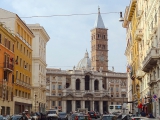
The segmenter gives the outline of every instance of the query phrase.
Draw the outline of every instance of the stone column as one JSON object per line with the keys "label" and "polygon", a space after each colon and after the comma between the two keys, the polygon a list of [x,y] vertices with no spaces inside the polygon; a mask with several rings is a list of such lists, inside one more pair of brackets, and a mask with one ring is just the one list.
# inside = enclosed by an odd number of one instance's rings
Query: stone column
{"label": "stone column", "polygon": [[81,108],[84,109],[85,109],[85,101],[83,99],[81,102]]}
{"label": "stone column", "polygon": [[103,113],[103,105],[102,101],[99,101],[99,109],[100,111],[98,112]]}
{"label": "stone column", "polygon": [[94,81],[96,80],[92,79],[92,89],[94,92]]}
{"label": "stone column", "polygon": [[75,90],[75,79],[73,78],[71,78],[71,89]]}
{"label": "stone column", "polygon": [[95,107],[94,109],[94,101],[92,101],[92,109],[90,109],[94,111]]}
{"label": "stone column", "polygon": [[93,90],[92,89],[92,80],[90,78],[89,83],[89,91]]}
{"label": "stone column", "polygon": [[85,90],[85,82],[83,78],[79,81],[81,82],[80,84],[80,88],[81,92],[83,90]]}
{"label": "stone column", "polygon": [[99,90],[102,91],[102,79],[100,79],[99,82]]}
{"label": "stone column", "polygon": [[75,102],[76,101],[72,100],[72,110],[74,113],[75,109]]}
{"label": "stone column", "polygon": [[63,112],[67,112],[66,109],[66,101],[64,99],[62,102],[62,110]]}

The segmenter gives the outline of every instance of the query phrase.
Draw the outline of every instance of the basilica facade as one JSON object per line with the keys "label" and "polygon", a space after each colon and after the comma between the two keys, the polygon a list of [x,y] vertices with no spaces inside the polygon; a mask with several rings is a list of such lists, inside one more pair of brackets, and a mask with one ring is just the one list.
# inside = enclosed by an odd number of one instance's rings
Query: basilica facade
{"label": "basilica facade", "polygon": [[120,73],[114,72],[114,67],[112,70],[108,70],[108,39],[107,30],[109,30],[105,28],[99,9],[96,23],[95,21],[94,29],[91,30],[91,59],[87,51],[82,59],[78,62],[77,66],[74,66],[72,70],[64,70],[52,68],[47,68],[46,74],[47,96],[47,109],[58,109],[64,112],[68,113],[72,111],[76,111],[79,109],[86,109],[89,111],[98,111],[102,114],[104,111],[108,112],[109,105],[113,104],[117,104],[121,105],[123,103],[127,101],[127,73]]}

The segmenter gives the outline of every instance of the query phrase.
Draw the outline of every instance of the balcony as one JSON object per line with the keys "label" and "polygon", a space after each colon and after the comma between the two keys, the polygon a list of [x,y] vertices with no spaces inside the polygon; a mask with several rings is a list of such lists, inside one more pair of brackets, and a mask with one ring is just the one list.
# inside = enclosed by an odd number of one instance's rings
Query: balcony
{"label": "balcony", "polygon": [[136,78],[139,80],[143,79],[142,78],[145,74],[140,68],[136,71]]}
{"label": "balcony", "polygon": [[152,84],[156,83],[156,79],[152,77],[148,82],[147,84],[150,86]]}
{"label": "balcony", "polygon": [[14,67],[13,64],[10,64],[5,62],[4,65],[4,67],[3,67],[5,71],[7,71],[12,72]]}
{"label": "balcony", "polygon": [[135,33],[135,39],[137,40],[141,40],[143,36],[143,29],[137,29]]}
{"label": "balcony", "polygon": [[19,85],[23,86],[27,88],[31,89],[31,85],[18,79],[16,79],[16,84]]}
{"label": "balcony", "polygon": [[148,52],[142,63],[142,70],[145,72],[149,72],[150,68],[151,69],[156,65],[157,61],[160,57],[160,48],[156,48],[152,47]]}
{"label": "balcony", "polygon": [[133,15],[136,7],[137,0],[131,0],[130,4],[129,9],[127,20],[130,21],[131,21]]}

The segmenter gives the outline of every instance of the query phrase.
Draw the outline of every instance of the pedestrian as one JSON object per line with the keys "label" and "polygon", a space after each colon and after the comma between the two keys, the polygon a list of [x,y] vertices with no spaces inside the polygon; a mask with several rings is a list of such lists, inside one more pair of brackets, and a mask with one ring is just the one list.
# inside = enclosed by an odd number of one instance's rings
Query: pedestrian
{"label": "pedestrian", "polygon": [[148,118],[155,118],[151,112],[149,115],[148,113]]}
{"label": "pedestrian", "polygon": [[25,114],[28,119],[30,119],[30,115],[28,109],[25,109]]}
{"label": "pedestrian", "polygon": [[22,117],[18,120],[28,120],[27,116],[26,116],[25,112],[22,112]]}
{"label": "pedestrian", "polygon": [[146,114],[143,109],[140,114],[141,114],[142,117],[145,117],[146,115]]}

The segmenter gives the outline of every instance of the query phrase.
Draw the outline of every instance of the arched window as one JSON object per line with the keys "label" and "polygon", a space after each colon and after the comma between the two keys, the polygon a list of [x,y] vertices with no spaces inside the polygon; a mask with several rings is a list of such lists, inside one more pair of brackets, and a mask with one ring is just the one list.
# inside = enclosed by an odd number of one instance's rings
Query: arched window
{"label": "arched window", "polygon": [[94,90],[98,90],[99,88],[99,86],[98,88],[99,84],[98,80],[95,80],[94,83]]}
{"label": "arched window", "polygon": [[80,90],[80,80],[78,78],[76,81],[76,90]]}
{"label": "arched window", "polygon": [[91,76],[87,75],[85,77],[85,90],[89,90],[89,85],[90,77]]}

